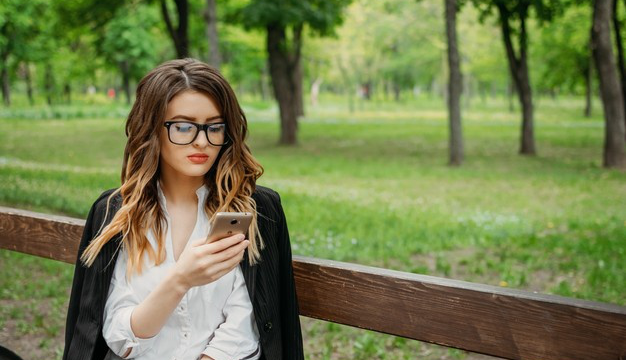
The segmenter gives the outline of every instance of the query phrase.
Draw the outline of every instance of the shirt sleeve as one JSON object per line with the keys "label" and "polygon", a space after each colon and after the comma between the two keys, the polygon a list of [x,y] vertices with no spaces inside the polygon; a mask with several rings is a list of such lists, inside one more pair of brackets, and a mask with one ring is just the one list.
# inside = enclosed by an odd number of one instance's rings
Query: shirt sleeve
{"label": "shirt sleeve", "polygon": [[109,292],[104,311],[103,336],[110,349],[117,355],[123,358],[127,351],[131,349],[130,353],[125,358],[133,358],[140,355],[152,347],[154,341],[156,336],[146,339],[136,337],[131,328],[130,320],[132,312],[139,303],[138,299],[134,294],[126,278],[127,253],[121,249],[112,277]]}
{"label": "shirt sleeve", "polygon": [[209,342],[202,354],[210,357],[216,360],[258,360],[261,354],[258,331],[254,323],[253,309],[242,272],[238,265],[233,271],[235,272],[235,278],[232,291],[227,300],[223,310],[225,321],[215,330],[214,335]]}

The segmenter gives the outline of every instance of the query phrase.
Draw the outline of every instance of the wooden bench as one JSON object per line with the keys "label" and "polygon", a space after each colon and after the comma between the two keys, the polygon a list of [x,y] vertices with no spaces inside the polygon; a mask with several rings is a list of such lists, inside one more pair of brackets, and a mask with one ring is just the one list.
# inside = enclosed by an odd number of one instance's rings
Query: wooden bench
{"label": "wooden bench", "polygon": [[[626,307],[616,305],[478,284],[327,260],[294,256],[295,277],[301,315],[370,330],[508,359],[574,360],[586,359],[626,360]],[[79,242],[84,224],[83,220],[0,207],[0,248],[71,263],[75,262]]]}

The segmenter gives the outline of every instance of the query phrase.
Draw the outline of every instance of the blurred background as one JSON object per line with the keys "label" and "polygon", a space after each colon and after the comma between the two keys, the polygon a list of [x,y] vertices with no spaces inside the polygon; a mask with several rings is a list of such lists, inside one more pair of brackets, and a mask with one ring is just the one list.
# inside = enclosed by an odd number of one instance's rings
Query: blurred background
{"label": "blurred background", "polygon": [[[288,219],[293,253],[418,273],[626,305],[626,177],[623,43],[626,3],[615,0],[442,0],[144,0],[125,1],[69,0],[2,0],[0,7],[0,205],[83,218],[101,191],[118,186],[125,138],[124,127],[138,81],[159,62],[191,56],[217,66],[234,87],[249,120],[249,146],[266,170],[258,183],[279,191]],[[28,359],[60,359],[73,266],[0,249],[0,343]],[[309,359],[484,359],[488,357],[304,318],[305,351]]]}

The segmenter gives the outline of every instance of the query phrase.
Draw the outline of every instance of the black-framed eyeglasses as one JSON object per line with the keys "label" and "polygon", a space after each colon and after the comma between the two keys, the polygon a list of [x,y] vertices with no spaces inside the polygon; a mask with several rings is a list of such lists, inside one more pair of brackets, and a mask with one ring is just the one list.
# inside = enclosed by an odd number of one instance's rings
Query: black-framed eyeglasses
{"label": "black-framed eyeglasses", "polygon": [[216,146],[221,146],[226,144],[229,142],[229,138],[226,132],[226,123],[212,123],[202,124],[186,121],[166,121],[164,124],[168,131],[168,140],[174,144],[181,145],[188,145],[195,141],[200,131],[204,131],[207,139],[210,144]]}

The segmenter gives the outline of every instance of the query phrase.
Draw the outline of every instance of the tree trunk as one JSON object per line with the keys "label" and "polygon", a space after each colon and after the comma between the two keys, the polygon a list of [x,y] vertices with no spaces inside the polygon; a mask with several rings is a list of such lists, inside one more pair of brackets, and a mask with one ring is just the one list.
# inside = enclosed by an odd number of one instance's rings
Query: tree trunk
{"label": "tree trunk", "polygon": [[30,65],[27,61],[24,64],[24,74],[25,78],[27,95],[29,102],[30,106],[34,105],[33,91],[31,74],[30,69]]}
{"label": "tree trunk", "polygon": [[513,84],[512,75],[511,76],[509,72],[509,75],[507,83],[507,89],[508,109],[511,114],[515,111],[514,104],[514,94],[516,93],[515,89],[515,85]]}
{"label": "tree trunk", "polygon": [[368,100],[368,101],[371,100],[371,94],[372,82],[369,80],[362,85],[363,93],[363,99]]}
{"label": "tree trunk", "polygon": [[175,29],[172,24],[167,7],[166,0],[160,0],[162,14],[169,34],[174,44],[178,58],[184,58],[188,56],[189,47],[188,38],[188,0],[174,0],[177,9],[178,25]]}
{"label": "tree trunk", "polygon": [[[622,95],[626,97],[626,74],[624,62],[624,50],[621,33],[621,22],[618,16],[618,0],[612,0],[613,12],[612,17],[614,28],[615,39],[617,52],[617,66],[619,71],[620,77],[620,82],[622,90]],[[625,113],[626,115],[626,98],[624,98]]]}
{"label": "tree trunk", "polygon": [[10,106],[10,92],[9,75],[6,62],[5,62],[2,68],[2,70],[0,76],[2,84],[2,91],[3,101],[6,106]]}
{"label": "tree trunk", "polygon": [[510,69],[518,95],[519,100],[522,110],[522,122],[520,148],[520,154],[527,155],[535,155],[536,153],[534,138],[533,109],[532,98],[532,94],[528,69],[527,56],[527,38],[526,27],[527,9],[521,9],[520,14],[519,57],[515,54],[511,38],[510,15],[511,15],[504,5],[498,5],[503,37]]}
{"label": "tree trunk", "polygon": [[391,87],[395,103],[396,102],[400,102],[400,94],[401,90],[399,85],[395,82],[391,82]]}
{"label": "tree trunk", "polygon": [[270,90],[268,88],[268,80],[267,82],[268,75],[268,71],[267,66],[263,66],[259,71],[260,74],[258,84],[258,89],[261,96],[261,99],[264,101],[268,99]]}
{"label": "tree trunk", "polygon": [[71,85],[68,83],[67,82],[64,86],[64,94],[66,98],[66,102],[67,104],[71,104]]}
{"label": "tree trunk", "polygon": [[593,54],[600,82],[600,91],[604,109],[605,125],[605,138],[603,162],[604,167],[626,167],[625,135],[624,102],[622,91],[614,61],[610,29],[612,7],[611,0],[594,0],[592,33],[593,39]]}
{"label": "tree trunk", "polygon": [[46,95],[47,103],[48,105],[52,105],[53,82],[53,80],[52,67],[50,63],[46,63],[45,70],[45,86],[44,84]]}
{"label": "tree trunk", "polygon": [[456,26],[457,0],[446,0],[445,5],[446,29],[448,49],[447,49],[449,73],[448,94],[448,107],[450,135],[449,142],[449,164],[453,166],[458,166],[462,164],[464,156],[461,121],[460,100],[462,88],[462,78],[458,48]]}
{"label": "tree trunk", "polygon": [[321,78],[316,78],[311,85],[310,96],[311,102],[311,106],[314,108],[318,106],[320,89],[322,82],[323,82]]}
{"label": "tree trunk", "polygon": [[592,85],[593,66],[592,45],[592,41],[590,37],[589,46],[589,58],[587,63],[587,67],[585,73],[585,108],[584,113],[585,117],[591,117],[592,107],[592,92],[593,94]]}
{"label": "tree trunk", "polygon": [[9,21],[3,21],[3,24],[0,28],[0,35],[7,40],[2,48],[2,52],[0,54],[0,79],[2,92],[3,102],[6,106],[10,106],[10,82],[8,68],[8,57],[12,50],[14,41],[11,39],[13,38],[10,33],[10,25]]}
{"label": "tree trunk", "polygon": [[[294,64],[294,71],[292,72],[293,80],[292,80],[295,85],[295,90],[296,112],[297,116],[304,116],[303,84],[303,77],[301,63],[302,62],[298,61]],[[293,48],[301,49],[302,41],[302,32],[303,26],[304,25],[300,24],[294,28],[293,41]]]}
{"label": "tree trunk", "polygon": [[297,84],[294,83],[294,76],[295,66],[300,60],[300,48],[292,49],[293,53],[288,50],[285,27],[278,24],[272,24],[267,26],[267,46],[268,52],[269,68],[274,94],[279,105],[281,126],[281,131],[279,143],[287,145],[295,145],[297,142],[297,121],[296,88]]}
{"label": "tree trunk", "polygon": [[122,84],[126,97],[126,103],[131,105],[130,77],[130,68],[128,60],[125,60],[120,62],[120,68],[122,75]]}
{"label": "tree trunk", "polygon": [[207,0],[207,6],[205,10],[204,16],[206,27],[206,34],[208,41],[209,47],[209,51],[208,56],[209,64],[219,70],[221,66],[221,54],[219,48],[219,40],[217,26],[217,17],[216,0]]}
{"label": "tree trunk", "polygon": [[1,62],[0,64],[1,68],[0,75],[0,79],[2,91],[3,102],[6,106],[10,106],[10,82],[8,68],[8,61],[9,51],[7,50],[2,53],[0,57]]}

